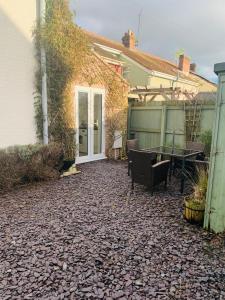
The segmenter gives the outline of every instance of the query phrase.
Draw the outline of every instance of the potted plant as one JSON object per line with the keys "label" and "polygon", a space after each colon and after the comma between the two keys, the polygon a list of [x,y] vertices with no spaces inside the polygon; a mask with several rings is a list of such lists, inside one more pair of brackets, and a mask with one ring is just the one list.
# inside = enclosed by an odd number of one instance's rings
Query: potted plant
{"label": "potted plant", "polygon": [[195,223],[202,224],[204,219],[205,204],[207,188],[208,176],[208,172],[205,168],[201,168],[197,170],[197,174],[195,178],[192,178],[194,192],[190,195],[184,198],[184,215],[185,219],[192,223]]}

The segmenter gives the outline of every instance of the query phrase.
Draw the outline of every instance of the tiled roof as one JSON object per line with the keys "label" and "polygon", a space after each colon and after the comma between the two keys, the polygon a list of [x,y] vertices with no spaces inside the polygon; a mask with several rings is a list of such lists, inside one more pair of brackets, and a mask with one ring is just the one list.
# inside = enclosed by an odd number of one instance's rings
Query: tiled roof
{"label": "tiled roof", "polygon": [[178,67],[174,63],[156,56],[149,54],[138,49],[137,48],[133,49],[126,48],[123,44],[112,40],[110,40],[104,37],[88,31],[84,30],[87,35],[89,39],[92,43],[96,43],[118,50],[131,59],[135,61],[144,67],[149,70],[155,71],[170,75],[175,76],[179,75],[180,78],[198,83],[199,83],[205,80],[208,84],[212,84],[212,86],[216,86],[216,85],[203,77],[191,72],[187,75],[181,72]]}

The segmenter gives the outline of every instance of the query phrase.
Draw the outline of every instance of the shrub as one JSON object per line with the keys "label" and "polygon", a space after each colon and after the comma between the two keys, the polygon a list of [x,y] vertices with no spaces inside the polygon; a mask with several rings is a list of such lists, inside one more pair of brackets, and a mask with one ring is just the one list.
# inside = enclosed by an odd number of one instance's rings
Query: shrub
{"label": "shrub", "polygon": [[35,144],[37,145],[15,146],[0,150],[0,189],[5,190],[9,189],[16,185],[46,180],[55,178],[59,177],[60,173],[59,171],[63,163],[63,150],[61,146],[55,143],[53,144],[45,145]]}
{"label": "shrub", "polygon": [[22,163],[23,162],[19,163],[19,158],[17,153],[9,153],[5,150],[0,150],[0,189],[8,189],[15,185],[20,183],[21,182],[21,178],[23,175],[23,168]]}

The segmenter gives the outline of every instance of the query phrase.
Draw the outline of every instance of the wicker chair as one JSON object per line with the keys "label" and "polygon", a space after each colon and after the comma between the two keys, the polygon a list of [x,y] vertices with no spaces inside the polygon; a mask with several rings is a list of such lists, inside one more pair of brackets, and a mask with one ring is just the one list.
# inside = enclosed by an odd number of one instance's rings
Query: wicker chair
{"label": "wicker chair", "polygon": [[208,172],[209,168],[209,161],[195,160],[189,159],[185,162],[188,164],[189,169],[189,173],[185,175],[187,175],[188,179],[190,179],[190,175],[192,179],[197,179],[198,174],[201,169]]}
{"label": "wicker chair", "polygon": [[193,150],[200,151],[204,152],[205,146],[203,143],[197,142],[187,141],[186,144],[186,148],[189,149]]}
{"label": "wicker chair", "polygon": [[165,182],[165,188],[167,184],[167,180],[168,170],[170,165],[170,161],[169,160],[163,161],[153,164],[156,160],[156,153],[152,152],[147,152],[134,150],[130,150],[130,155],[132,163],[131,164],[132,189],[134,189],[134,183],[138,183],[143,185],[147,187],[152,193],[153,195],[154,187],[162,182]]}
{"label": "wicker chair", "polygon": [[[205,146],[203,143],[197,142],[187,141],[186,144],[186,149],[191,150],[200,151],[202,152],[198,154],[190,160],[191,159],[186,160],[185,165],[185,174],[187,177],[194,176],[194,175],[196,172],[196,166],[200,165],[200,162],[205,160],[205,156],[204,152]],[[182,166],[182,162],[180,159],[176,158],[174,160],[173,173],[174,175],[176,170],[181,170]],[[180,176],[180,172],[177,172],[175,173],[178,173],[177,176]],[[204,163],[202,164],[203,166],[204,164]],[[207,164],[207,163],[205,164],[206,166]]]}
{"label": "wicker chair", "polygon": [[198,142],[187,141],[186,144],[186,149],[197,150],[195,151],[199,151],[203,152],[197,155],[196,156],[196,160],[200,160],[204,161],[205,157],[204,151],[205,149],[205,144]]}
{"label": "wicker chair", "polygon": [[128,160],[128,176],[130,176],[131,164],[130,150],[138,150],[138,139],[130,139],[132,140],[127,140],[126,143],[126,148]]}

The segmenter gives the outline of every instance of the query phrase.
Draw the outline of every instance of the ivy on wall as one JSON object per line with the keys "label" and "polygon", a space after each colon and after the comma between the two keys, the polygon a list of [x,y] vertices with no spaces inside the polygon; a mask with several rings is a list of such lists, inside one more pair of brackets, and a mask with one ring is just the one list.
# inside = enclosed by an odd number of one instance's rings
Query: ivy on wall
{"label": "ivy on wall", "polygon": [[64,147],[66,158],[71,159],[75,157],[75,125],[74,102],[74,86],[76,81],[80,84],[86,83],[88,86],[97,85],[103,85],[106,89],[106,96],[107,144],[109,149],[108,154],[110,155],[113,143],[115,130],[126,131],[127,85],[125,81],[118,75],[94,53],[91,49],[89,41],[86,35],[78,26],[74,24],[72,15],[69,8],[69,4],[67,0],[46,0],[46,9],[45,24],[41,26],[39,22],[34,32],[35,35],[38,67],[36,74],[36,85],[37,95],[35,103],[36,114],[37,134],[40,140],[42,139],[43,125],[41,99],[41,71],[40,50],[42,46],[45,48],[46,54],[47,84],[49,136],[50,141],[60,142]]}
{"label": "ivy on wall", "polygon": [[[106,153],[108,157],[114,157],[112,149],[114,141],[114,135],[115,131],[120,131],[124,139],[122,140],[125,142],[127,130],[127,120],[128,98],[128,83],[118,74],[110,67],[96,54],[93,52],[86,57],[88,62],[85,68],[82,69],[77,79],[79,83],[80,82],[85,83],[89,86],[101,86],[106,89],[105,109],[106,141]],[[123,147],[121,155],[124,156],[125,154],[125,147]]]}
{"label": "ivy on wall", "polygon": [[[89,50],[87,38],[80,28],[74,24],[72,15],[69,9],[68,1],[62,0],[46,0],[46,7],[45,24],[42,26],[38,23],[35,30],[36,46],[37,51],[38,69],[36,75],[36,86],[37,94],[41,95],[41,60],[40,51],[42,45],[45,49],[46,55],[47,83],[48,105],[49,139],[63,144],[65,151],[66,158],[74,158],[75,144],[74,140],[75,134],[74,113],[72,87],[75,78],[85,64],[85,58]],[[37,134],[40,139],[42,138],[42,119],[41,98],[36,96],[36,114]]]}

